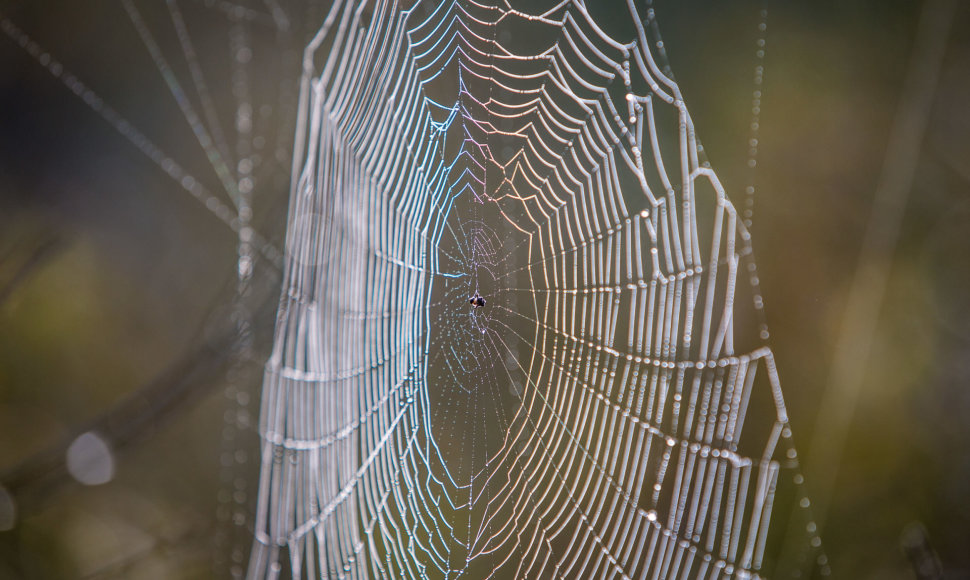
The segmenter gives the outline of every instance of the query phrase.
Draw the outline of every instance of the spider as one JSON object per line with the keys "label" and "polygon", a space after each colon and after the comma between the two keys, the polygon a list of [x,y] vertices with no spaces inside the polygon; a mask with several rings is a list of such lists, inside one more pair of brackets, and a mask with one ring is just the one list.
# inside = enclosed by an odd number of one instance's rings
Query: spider
{"label": "spider", "polygon": [[476,291],[474,295],[469,299],[469,303],[476,309],[480,308],[486,304],[486,300]]}

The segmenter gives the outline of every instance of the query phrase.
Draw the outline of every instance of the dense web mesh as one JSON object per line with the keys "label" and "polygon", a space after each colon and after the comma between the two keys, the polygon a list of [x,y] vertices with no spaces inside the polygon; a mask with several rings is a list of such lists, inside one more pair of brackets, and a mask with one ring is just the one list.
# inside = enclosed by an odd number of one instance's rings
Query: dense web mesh
{"label": "dense web mesh", "polygon": [[801,485],[781,390],[760,316],[761,299],[744,273],[751,263],[747,230],[700,150],[686,105],[665,64],[651,9],[623,1],[589,7],[579,0],[526,8],[448,0],[410,4],[336,2],[305,53],[287,234],[284,279],[272,357],[266,366],[260,425],[263,449],[250,577],[429,577],[706,578],[755,575],[762,568],[778,478]]}

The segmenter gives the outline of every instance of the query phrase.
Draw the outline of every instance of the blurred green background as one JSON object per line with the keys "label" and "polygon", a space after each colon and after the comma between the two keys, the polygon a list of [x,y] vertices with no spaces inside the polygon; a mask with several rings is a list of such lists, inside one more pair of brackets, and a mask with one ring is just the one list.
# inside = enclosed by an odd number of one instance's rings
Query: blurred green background
{"label": "blurred green background", "polygon": [[[233,566],[232,549],[247,551],[229,506],[251,500],[260,359],[271,336],[278,273],[264,261],[258,262],[253,286],[240,301],[236,286],[236,236],[6,35],[0,40],[0,483],[16,492],[16,514],[1,498],[0,539],[0,578],[209,578]],[[757,186],[752,230],[766,312],[795,436],[803,457],[837,445],[834,488],[825,509],[824,545],[835,578],[915,578],[899,541],[907,524],[921,522],[950,579],[970,576],[970,210],[970,4],[957,5],[917,162],[858,399],[844,446],[815,431],[861,248],[911,57],[922,3],[897,1],[656,1],[655,6],[670,61],[712,165],[735,201],[752,180]],[[0,11],[123,116],[215,192],[218,182],[120,3],[56,0],[0,1]],[[269,55],[252,65],[248,81],[258,108],[256,134],[266,136],[254,200],[254,227],[279,247],[283,236],[291,137],[298,50],[323,10],[306,2],[283,2],[294,23],[285,40],[258,22],[245,25],[254,54]],[[181,1],[225,127],[233,127],[230,55],[232,17],[216,3]],[[125,443],[114,448],[115,478],[103,486],[82,486],[54,467],[73,438],[106,419]],[[757,169],[747,168],[755,55],[761,9],[768,9]],[[232,313],[252,312],[252,356],[223,361],[205,349],[236,328]],[[167,30],[154,3],[135,2],[155,30]],[[173,364],[197,370],[198,380],[174,386]],[[157,40],[175,60],[178,40],[169,32]],[[266,14],[265,2],[238,3]],[[159,400],[158,393],[178,391],[177,401]],[[823,474],[807,472],[808,490]]]}

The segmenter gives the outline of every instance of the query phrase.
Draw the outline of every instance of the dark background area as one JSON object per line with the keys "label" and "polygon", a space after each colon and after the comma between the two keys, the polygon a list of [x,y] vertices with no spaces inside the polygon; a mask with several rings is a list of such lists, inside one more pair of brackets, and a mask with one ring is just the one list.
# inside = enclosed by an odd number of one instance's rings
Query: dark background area
{"label": "dark background area", "polygon": [[[844,447],[816,430],[848,297],[913,50],[921,2],[815,2],[662,0],[654,3],[670,61],[712,165],[738,205],[749,182],[757,185],[752,231],[769,326],[795,437],[803,457],[838,444],[835,486],[825,505],[824,547],[835,578],[914,578],[899,540],[910,523],[921,522],[951,579],[970,577],[970,313],[970,9],[958,3],[891,266],[862,386]],[[221,334],[235,299],[237,236],[10,39],[0,34],[0,476],[72,440],[103,414]],[[220,491],[224,489],[227,413],[237,413],[239,392],[225,387],[225,369],[217,369],[163,419],[148,422],[131,443],[117,450],[115,478],[105,486],[85,487],[65,477],[16,511],[13,529],[0,532],[0,578],[211,578],[214,554],[231,548],[218,542]],[[162,149],[216,192],[218,182],[119,2],[78,3],[64,0],[0,1],[0,11]],[[254,194],[257,230],[279,246],[284,231],[286,162],[278,163]],[[191,23],[214,22],[211,43],[199,47],[211,84],[225,84],[229,53],[223,32],[225,14],[200,2],[181,2]],[[755,53],[761,9],[767,9],[757,169],[748,169]],[[292,82],[298,69],[253,76],[252,85]],[[256,318],[256,342],[271,340],[271,318]],[[281,134],[293,132],[282,111],[266,112]],[[258,360],[251,363],[243,392],[257,392]],[[256,277],[272,288],[274,269],[260,262]],[[242,458],[236,470],[252,469],[245,437]],[[0,525],[11,511],[0,502]]]}

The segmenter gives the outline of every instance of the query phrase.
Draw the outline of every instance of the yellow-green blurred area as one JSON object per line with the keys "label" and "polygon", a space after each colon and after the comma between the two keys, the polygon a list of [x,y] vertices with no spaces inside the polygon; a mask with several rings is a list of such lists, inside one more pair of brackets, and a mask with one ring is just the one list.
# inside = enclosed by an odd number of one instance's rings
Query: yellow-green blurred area
{"label": "yellow-green blurred area", "polygon": [[[236,294],[237,235],[5,35],[0,35],[0,486],[0,578],[206,578],[223,576],[248,553],[245,535],[252,522],[233,522],[229,498],[241,493],[242,505],[253,499],[256,449],[253,429],[258,411],[259,368],[271,335],[279,272],[264,260],[257,263],[253,290],[241,300]],[[739,206],[749,183],[756,185],[752,233],[771,339],[800,456],[835,452],[825,474],[806,471],[807,489],[829,472],[836,475],[830,496],[823,498],[823,544],[835,578],[917,578],[900,542],[907,525],[919,522],[949,578],[970,578],[970,198],[970,4],[956,3],[924,136],[918,144],[915,175],[889,256],[888,277],[863,378],[844,443],[819,432],[837,341],[844,326],[849,292],[860,268],[862,241],[870,222],[887,146],[912,61],[921,1],[655,1],[667,54],[713,168]],[[214,192],[220,184],[120,2],[4,1],[0,12]],[[254,227],[273,244],[282,244],[287,190],[293,120],[280,102],[257,113],[273,130],[262,154],[271,161],[253,193]],[[235,102],[228,88],[229,37],[219,3],[183,0],[182,6],[225,127],[232,127]],[[65,450],[83,433],[108,424],[111,481],[84,486],[63,467]],[[757,166],[749,169],[754,69],[761,9],[767,10]],[[299,78],[299,60],[289,55],[247,79],[254,91],[281,91]],[[252,314],[252,359],[234,361],[231,340],[239,308]],[[318,20],[326,7],[293,1],[280,4],[294,15],[294,30]],[[160,22],[156,3],[135,2],[150,22]],[[277,46],[252,26],[253,50]],[[173,35],[158,40],[173,58],[180,53]],[[291,39],[296,55],[306,37],[302,30]],[[238,3],[266,13],[266,2]],[[786,521],[790,505],[775,512]]]}

